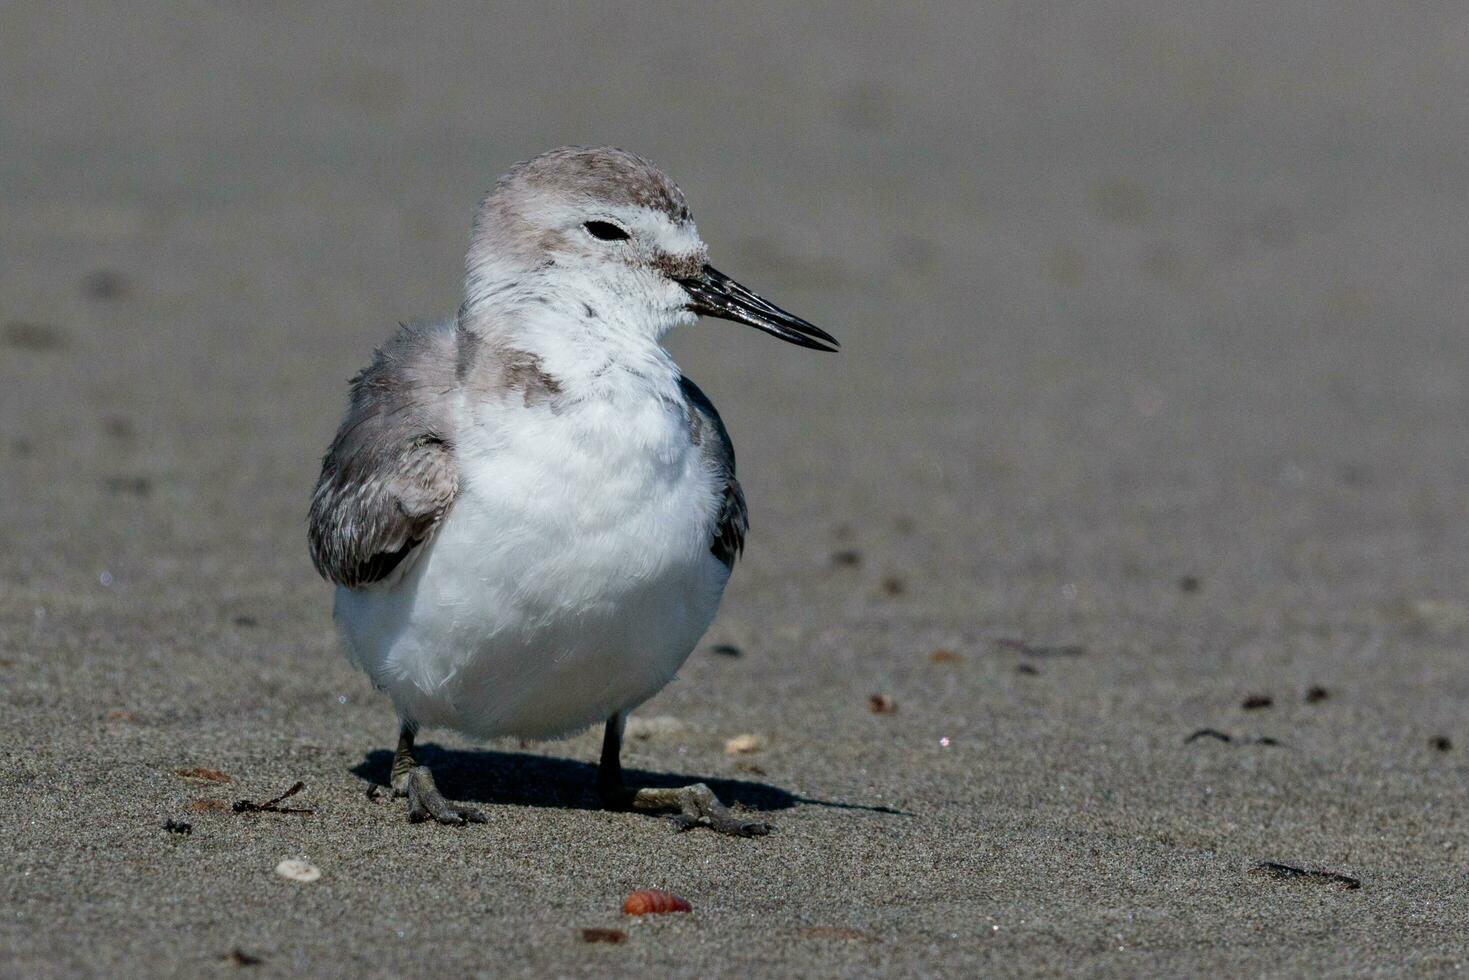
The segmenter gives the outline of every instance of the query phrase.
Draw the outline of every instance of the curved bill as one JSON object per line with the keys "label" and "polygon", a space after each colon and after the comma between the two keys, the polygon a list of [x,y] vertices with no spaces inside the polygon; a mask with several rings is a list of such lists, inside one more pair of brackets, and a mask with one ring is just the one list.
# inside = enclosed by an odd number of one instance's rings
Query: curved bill
{"label": "curved bill", "polygon": [[810,323],[781,309],[706,263],[699,276],[677,279],[691,298],[690,309],[699,314],[747,324],[798,346],[829,352],[836,352],[840,345],[834,337]]}

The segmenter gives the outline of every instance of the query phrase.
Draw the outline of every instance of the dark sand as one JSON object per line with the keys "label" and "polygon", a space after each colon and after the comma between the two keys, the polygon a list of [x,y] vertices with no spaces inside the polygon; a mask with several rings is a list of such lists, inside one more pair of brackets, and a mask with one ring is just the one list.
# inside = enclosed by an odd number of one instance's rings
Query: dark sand
{"label": "dark sand", "polygon": [[[262,960],[249,975],[517,976],[1439,974],[1466,964],[1469,640],[1469,15],[1459,3],[1331,13],[1336,5],[1001,4],[959,15],[915,4],[701,13],[397,11],[266,3],[7,4],[0,8],[0,545],[0,975],[212,975],[235,948]],[[487,806],[487,827],[408,826],[402,805],[370,802],[394,738],[391,710],[342,659],[303,541],[305,503],[352,374],[400,317],[452,311],[472,202],[513,161],[568,141],[620,143],[652,157],[683,183],[717,264],[842,337],[841,356],[807,354],[735,326],[708,322],[673,339],[675,354],[720,406],[737,444],[755,527],[718,621],[677,682],[641,711],[685,726],[630,743],[627,763],[650,779],[705,778],[777,825],[767,840],[731,840],[593,807],[594,734],[527,748],[428,734],[446,791]],[[193,812],[196,800],[267,799],[302,779],[308,815]],[[629,923],[621,899],[639,887],[668,887],[692,901],[693,914]],[[1265,861],[1351,876],[1361,885],[1251,872]],[[289,856],[321,867],[311,885],[272,873]],[[723,742],[745,732],[769,739],[764,751],[732,758]],[[624,928],[623,944],[586,944],[584,927]],[[174,775],[193,766],[223,770],[228,785]]]}

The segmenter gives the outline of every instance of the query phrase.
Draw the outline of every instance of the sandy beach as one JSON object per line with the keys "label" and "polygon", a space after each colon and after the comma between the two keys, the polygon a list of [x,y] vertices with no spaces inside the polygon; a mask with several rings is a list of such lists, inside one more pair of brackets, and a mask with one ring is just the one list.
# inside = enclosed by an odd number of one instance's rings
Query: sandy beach
{"label": "sandy beach", "polygon": [[[0,976],[518,976],[1447,976],[1469,966],[1469,424],[1469,15],[1462,7],[1234,9],[1199,3],[731,6],[699,12],[623,6],[491,8],[203,2],[0,6],[0,782]],[[633,779],[666,786],[699,779],[777,828],[763,840],[676,833],[665,819],[598,810],[592,780],[600,736],[480,745],[429,730],[425,753],[447,795],[483,806],[483,826],[413,825],[381,792],[395,735],[392,709],[343,658],[305,543],[306,503],[352,376],[400,320],[454,311],[473,204],[511,164],[560,143],[616,143],[653,159],[681,183],[717,266],[842,338],[841,355],[816,355],[715,320],[673,336],[670,349],[721,410],[737,449],[753,529],[714,626],[673,684],[642,708],[623,759]],[[677,892],[693,912],[631,919],[621,903],[642,887]],[[320,869],[309,883],[276,873],[288,858]],[[250,810],[302,782],[275,810]]]}

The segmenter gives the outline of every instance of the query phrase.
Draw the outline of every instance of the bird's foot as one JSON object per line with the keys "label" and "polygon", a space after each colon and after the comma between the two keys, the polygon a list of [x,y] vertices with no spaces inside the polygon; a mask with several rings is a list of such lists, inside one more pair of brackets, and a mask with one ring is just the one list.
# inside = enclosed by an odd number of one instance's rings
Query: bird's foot
{"label": "bird's foot", "polygon": [[431,770],[426,766],[420,765],[413,767],[394,780],[394,795],[408,798],[408,817],[410,822],[417,823],[432,820],[440,824],[461,825],[468,823],[484,823],[488,820],[478,809],[450,802],[439,791],[434,781]]}
{"label": "bird's foot", "polygon": [[765,836],[774,828],[765,822],[744,820],[721,802],[706,784],[698,783],[678,788],[643,788],[626,795],[625,806],[641,811],[679,810],[678,814],[671,818],[676,828],[681,832],[704,826],[720,834],[743,837]]}

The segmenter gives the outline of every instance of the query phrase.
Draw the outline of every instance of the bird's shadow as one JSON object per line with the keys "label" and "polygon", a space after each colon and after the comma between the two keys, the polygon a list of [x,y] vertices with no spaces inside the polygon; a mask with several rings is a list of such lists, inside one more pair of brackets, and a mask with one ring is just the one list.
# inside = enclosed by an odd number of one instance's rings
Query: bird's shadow
{"label": "bird's shadow", "polygon": [[[441,791],[450,799],[474,803],[594,810],[605,808],[595,789],[596,766],[582,761],[513,752],[447,749],[431,744],[421,744],[414,749],[417,762],[430,768]],[[703,781],[724,803],[758,811],[785,810],[802,803],[830,807],[900,815],[908,815],[893,808],[802,797],[772,785],[755,781],[627,769],[623,770],[628,787],[676,788]],[[371,783],[387,787],[394,753],[385,749],[373,750],[350,772]]]}

